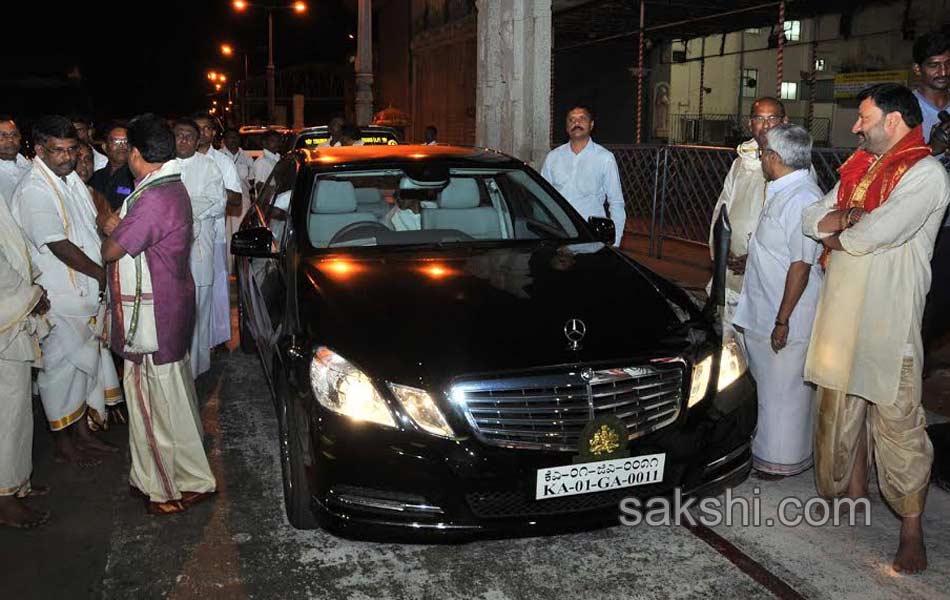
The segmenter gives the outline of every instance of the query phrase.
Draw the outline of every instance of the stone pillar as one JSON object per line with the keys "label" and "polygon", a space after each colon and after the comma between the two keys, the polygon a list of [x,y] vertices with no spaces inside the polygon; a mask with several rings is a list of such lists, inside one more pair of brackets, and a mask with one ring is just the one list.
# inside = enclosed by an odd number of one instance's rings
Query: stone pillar
{"label": "stone pillar", "polygon": [[371,124],[373,116],[373,93],[372,89],[373,79],[372,36],[372,0],[359,0],[358,7],[358,48],[355,67],[356,73],[355,109],[357,125],[363,127]]}
{"label": "stone pillar", "polygon": [[293,116],[292,123],[292,127],[296,129],[300,129],[304,128],[305,124],[304,120],[305,116],[305,96],[302,94],[293,94],[292,99],[292,112]]}
{"label": "stone pillar", "polygon": [[552,23],[551,0],[477,0],[477,79],[476,102],[476,144],[496,149],[528,162],[539,169],[549,149],[550,133]]}

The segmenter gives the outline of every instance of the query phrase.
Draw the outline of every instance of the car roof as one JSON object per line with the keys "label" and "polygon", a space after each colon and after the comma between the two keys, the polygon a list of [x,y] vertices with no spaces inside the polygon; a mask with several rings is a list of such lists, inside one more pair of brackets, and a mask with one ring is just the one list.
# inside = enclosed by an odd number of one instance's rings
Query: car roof
{"label": "car roof", "polygon": [[[360,127],[361,138],[366,145],[399,144],[400,136],[396,130],[388,126],[370,125],[368,126]],[[298,132],[294,142],[294,148],[315,147],[330,137],[328,125],[321,125],[304,128]]]}
{"label": "car roof", "polygon": [[305,164],[316,170],[331,170],[390,165],[397,166],[439,161],[449,163],[454,166],[487,167],[523,167],[524,162],[497,151],[485,148],[444,145],[403,145],[356,146],[312,148],[298,149],[299,155]]}
{"label": "car roof", "polygon": [[294,130],[281,126],[241,126],[238,131],[241,135],[252,134],[261,134],[270,131],[276,131],[280,133],[292,133]]}
{"label": "car roof", "polygon": [[[309,126],[302,129],[297,132],[302,135],[309,133],[322,133],[328,131],[328,125],[318,125],[316,126]],[[389,126],[379,125],[367,125],[358,127],[361,131],[366,130],[371,130],[384,131],[396,133],[395,129]]]}

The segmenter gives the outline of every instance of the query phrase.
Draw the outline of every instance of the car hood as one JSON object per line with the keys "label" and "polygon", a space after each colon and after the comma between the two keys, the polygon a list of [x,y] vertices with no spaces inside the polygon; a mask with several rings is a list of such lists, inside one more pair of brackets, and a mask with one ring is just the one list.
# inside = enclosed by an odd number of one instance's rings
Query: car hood
{"label": "car hood", "polygon": [[[440,385],[456,376],[582,363],[637,360],[678,354],[690,343],[689,327],[684,324],[692,309],[672,298],[654,276],[614,250],[599,243],[567,245],[544,243],[527,245],[425,250],[390,249],[386,254],[358,257],[353,254],[303,258],[299,271],[298,304],[301,327],[312,344],[330,347],[373,377],[416,386]],[[585,330],[575,349],[564,331],[575,318],[574,327]]]}

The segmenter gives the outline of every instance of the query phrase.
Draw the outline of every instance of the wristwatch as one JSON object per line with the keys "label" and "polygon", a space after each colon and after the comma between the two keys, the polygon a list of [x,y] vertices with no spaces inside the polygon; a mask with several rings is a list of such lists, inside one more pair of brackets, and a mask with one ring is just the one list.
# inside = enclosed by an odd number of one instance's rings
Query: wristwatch
{"label": "wristwatch", "polygon": [[783,322],[777,319],[776,319],[774,323],[775,326],[788,326],[788,322]]}

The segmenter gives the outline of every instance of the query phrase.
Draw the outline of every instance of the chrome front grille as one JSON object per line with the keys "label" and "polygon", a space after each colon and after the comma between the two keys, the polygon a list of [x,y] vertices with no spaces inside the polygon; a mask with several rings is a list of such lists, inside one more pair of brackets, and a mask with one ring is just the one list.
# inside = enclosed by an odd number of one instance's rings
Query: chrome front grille
{"label": "chrome front grille", "polygon": [[675,420],[681,410],[684,388],[684,364],[681,360],[652,365],[610,369],[586,369],[545,375],[459,381],[452,386],[451,398],[464,410],[466,417],[480,439],[490,444],[507,447],[576,451],[581,431],[588,422],[601,415],[614,415],[626,424],[629,439],[634,439],[667,425]]}

